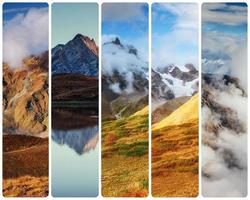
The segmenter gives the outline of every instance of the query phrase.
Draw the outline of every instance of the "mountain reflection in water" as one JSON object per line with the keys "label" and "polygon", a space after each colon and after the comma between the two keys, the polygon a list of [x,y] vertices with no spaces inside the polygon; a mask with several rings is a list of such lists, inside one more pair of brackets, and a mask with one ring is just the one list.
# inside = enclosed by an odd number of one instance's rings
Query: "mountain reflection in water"
{"label": "mountain reflection in water", "polygon": [[54,108],[52,111],[52,140],[58,144],[62,145],[66,145],[75,151],[79,156],[91,150],[94,150],[98,142],[98,114],[97,110],[92,109],[72,108]]}

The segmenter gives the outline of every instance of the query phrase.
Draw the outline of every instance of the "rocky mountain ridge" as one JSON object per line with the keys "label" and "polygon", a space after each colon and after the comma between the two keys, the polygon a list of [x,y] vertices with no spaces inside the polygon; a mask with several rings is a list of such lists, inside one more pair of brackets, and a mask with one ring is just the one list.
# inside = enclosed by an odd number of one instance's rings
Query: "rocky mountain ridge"
{"label": "rocky mountain ridge", "polygon": [[74,38],[65,44],[59,44],[52,49],[52,73],[53,75],[57,74],[74,73],[78,74],[77,73],[85,75],[85,76],[96,77],[98,76],[98,47],[93,39],[91,39],[88,37],[81,34],[77,34]]}

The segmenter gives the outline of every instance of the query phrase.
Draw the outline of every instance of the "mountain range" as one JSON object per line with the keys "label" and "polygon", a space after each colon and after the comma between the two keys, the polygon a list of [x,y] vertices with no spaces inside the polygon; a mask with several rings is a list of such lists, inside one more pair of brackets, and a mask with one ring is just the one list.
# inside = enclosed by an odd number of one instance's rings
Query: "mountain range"
{"label": "mountain range", "polygon": [[168,65],[164,67],[156,68],[152,69],[152,97],[154,101],[164,100],[168,100],[183,96],[191,96],[198,91],[199,74],[197,69],[191,64],[187,64],[183,67],[174,65]]}

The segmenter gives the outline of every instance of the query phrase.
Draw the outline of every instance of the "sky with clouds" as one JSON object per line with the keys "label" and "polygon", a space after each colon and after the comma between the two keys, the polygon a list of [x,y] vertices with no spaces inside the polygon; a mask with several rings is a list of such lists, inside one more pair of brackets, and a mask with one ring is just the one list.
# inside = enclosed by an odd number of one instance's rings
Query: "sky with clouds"
{"label": "sky with clouds", "polygon": [[103,3],[102,6],[102,37],[104,42],[108,36],[118,36],[122,41],[134,46],[142,53],[143,58],[147,60],[148,54],[148,4],[144,3]]}
{"label": "sky with clouds", "polygon": [[154,3],[152,6],[152,61],[153,67],[164,67],[167,65],[172,64],[184,66],[185,64],[190,63],[194,64],[195,67],[198,68],[198,11],[198,5],[193,3]]}
{"label": "sky with clouds", "polygon": [[239,78],[243,87],[247,88],[247,5],[244,3],[206,3],[202,5],[202,71],[206,73],[227,74],[233,76],[235,76]]}
{"label": "sky with clouds", "polygon": [[98,3],[53,3],[52,6],[52,47],[53,47],[59,44],[66,44],[69,40],[73,39],[75,35],[79,33],[87,36],[94,39],[97,44],[99,43],[98,37]]}
{"label": "sky with clouds", "polygon": [[5,3],[3,6],[3,61],[9,64],[12,68],[18,67],[22,65],[22,60],[26,57],[32,55],[38,55],[44,51],[48,50],[48,28],[49,24],[48,19],[48,5],[45,3]]}

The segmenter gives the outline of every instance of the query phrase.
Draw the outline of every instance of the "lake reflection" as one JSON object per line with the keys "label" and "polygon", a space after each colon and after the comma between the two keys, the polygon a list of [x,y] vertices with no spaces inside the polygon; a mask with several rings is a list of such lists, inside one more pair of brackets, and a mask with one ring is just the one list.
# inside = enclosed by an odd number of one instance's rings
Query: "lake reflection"
{"label": "lake reflection", "polygon": [[52,110],[52,195],[55,197],[94,197],[98,195],[98,119],[98,114],[96,110],[88,110],[80,108],[74,109],[59,108]]}

